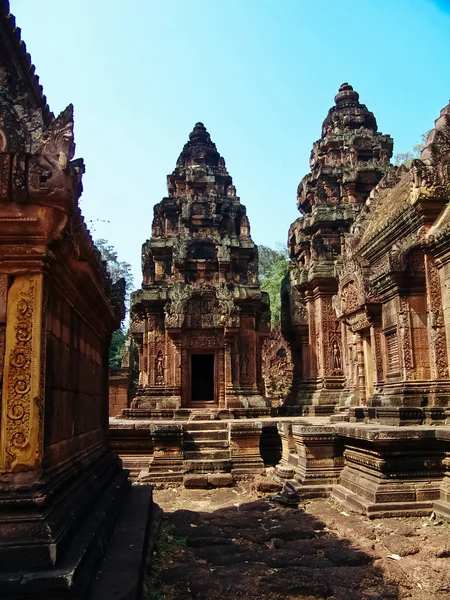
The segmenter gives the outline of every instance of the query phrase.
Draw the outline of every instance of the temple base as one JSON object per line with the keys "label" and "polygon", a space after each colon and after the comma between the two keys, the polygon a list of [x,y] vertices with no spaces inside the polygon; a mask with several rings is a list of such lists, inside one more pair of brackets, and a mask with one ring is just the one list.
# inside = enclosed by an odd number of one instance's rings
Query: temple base
{"label": "temple base", "polygon": [[79,530],[75,534],[61,562],[54,568],[39,570],[26,569],[26,578],[23,574],[24,570],[23,565],[17,564],[16,570],[8,572],[5,568],[0,575],[0,587],[3,597],[18,600],[73,600],[83,598],[103,556],[107,543],[113,532],[130,487],[126,471],[120,470],[110,484],[104,491]]}

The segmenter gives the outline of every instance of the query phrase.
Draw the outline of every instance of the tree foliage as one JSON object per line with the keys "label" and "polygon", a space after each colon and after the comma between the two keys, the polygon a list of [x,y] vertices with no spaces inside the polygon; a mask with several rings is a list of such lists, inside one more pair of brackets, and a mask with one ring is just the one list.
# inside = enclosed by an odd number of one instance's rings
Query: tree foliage
{"label": "tree foliage", "polygon": [[113,246],[109,244],[107,240],[101,238],[95,241],[94,243],[97,249],[101,254],[103,261],[105,261],[107,269],[114,284],[117,281],[121,278],[125,278],[127,295],[128,297],[133,288],[134,280],[130,264],[125,261],[119,261],[117,252]]}
{"label": "tree foliage", "polygon": [[276,249],[261,245],[259,247],[259,274],[262,290],[268,293],[270,299],[271,315],[271,323],[273,327],[281,323],[281,284],[287,272],[289,262],[288,257],[287,250],[279,244]]}
{"label": "tree foliage", "polygon": [[[126,295],[125,302],[128,312],[129,306],[129,297],[134,285],[134,280],[130,264],[125,261],[119,261],[117,252],[113,246],[109,244],[107,240],[101,238],[93,242],[100,253],[108,271],[113,283],[124,277],[126,284]],[[122,355],[126,339],[126,335],[122,327],[115,331],[112,335],[109,353],[109,360],[110,368],[120,367]]]}
{"label": "tree foliage", "polygon": [[427,139],[430,132],[428,131],[421,134],[421,140],[419,143],[415,144],[412,150],[404,153],[397,153],[394,157],[394,165],[399,166],[404,163],[408,168],[411,164],[412,160],[420,158],[421,152],[425,148]]}
{"label": "tree foliage", "polygon": [[121,328],[112,333],[109,354],[109,364],[110,368],[116,368],[121,366],[122,355],[126,340],[126,335]]}

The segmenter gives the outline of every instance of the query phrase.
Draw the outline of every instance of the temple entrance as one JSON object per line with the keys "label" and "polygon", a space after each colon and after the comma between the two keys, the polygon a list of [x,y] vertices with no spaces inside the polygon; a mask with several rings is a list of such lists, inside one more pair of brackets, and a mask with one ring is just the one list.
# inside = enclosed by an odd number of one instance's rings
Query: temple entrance
{"label": "temple entrance", "polygon": [[198,403],[215,402],[215,362],[213,353],[207,354],[191,354],[191,403]]}

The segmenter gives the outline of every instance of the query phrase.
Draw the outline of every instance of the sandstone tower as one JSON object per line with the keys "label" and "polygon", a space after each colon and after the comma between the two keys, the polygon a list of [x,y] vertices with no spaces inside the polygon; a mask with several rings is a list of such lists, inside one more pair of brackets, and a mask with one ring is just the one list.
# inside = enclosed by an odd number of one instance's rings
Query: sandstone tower
{"label": "sandstone tower", "polygon": [[345,385],[342,358],[341,327],[331,301],[338,288],[337,271],[342,262],[342,240],[373,189],[387,171],[393,148],[392,137],[378,133],[376,119],[366,106],[359,103],[359,95],[349,84],[343,83],[335,97],[335,103],[322,124],[322,137],[314,143],[310,159],[311,172],[304,177],[297,188],[298,208],[302,216],[290,226],[288,242],[291,261],[290,270],[283,289],[283,330],[291,343],[295,358],[296,370],[294,374],[295,393],[300,404],[310,406],[309,410],[317,414],[331,414]]}
{"label": "sandstone tower", "polygon": [[164,409],[254,407],[265,406],[261,366],[261,345],[269,330],[270,313],[268,297],[260,288],[258,277],[258,250],[251,238],[246,209],[240,202],[224,161],[202,123],[197,123],[179,157],[174,171],[168,178],[168,196],[155,206],[151,238],[142,246],[143,287],[132,295],[131,332],[139,350],[139,388],[131,410],[152,411]]}

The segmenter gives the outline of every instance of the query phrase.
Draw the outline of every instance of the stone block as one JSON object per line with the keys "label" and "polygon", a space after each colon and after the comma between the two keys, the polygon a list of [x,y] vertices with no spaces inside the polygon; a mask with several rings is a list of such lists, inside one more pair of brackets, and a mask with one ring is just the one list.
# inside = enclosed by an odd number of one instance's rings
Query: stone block
{"label": "stone block", "polygon": [[254,486],[257,491],[264,493],[272,493],[280,491],[283,485],[271,479],[262,477],[255,478]]}
{"label": "stone block", "polygon": [[183,483],[186,488],[193,489],[203,489],[208,487],[208,474],[189,474],[184,476]]}
{"label": "stone block", "polygon": [[229,473],[215,473],[207,475],[208,484],[212,487],[228,487],[233,485],[234,481],[232,475]]}

